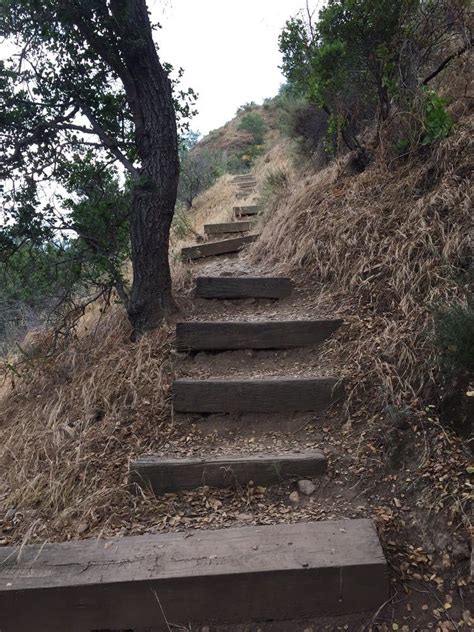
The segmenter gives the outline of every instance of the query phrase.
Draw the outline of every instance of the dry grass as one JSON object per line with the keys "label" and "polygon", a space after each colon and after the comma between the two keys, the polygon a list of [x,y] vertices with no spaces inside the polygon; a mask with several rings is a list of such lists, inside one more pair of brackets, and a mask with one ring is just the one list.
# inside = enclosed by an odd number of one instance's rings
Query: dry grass
{"label": "dry grass", "polygon": [[168,326],[144,337],[137,343],[130,343],[130,328],[122,309],[116,305],[101,315],[96,305],[84,319],[77,337],[60,353],[48,359],[41,355],[41,348],[47,348],[47,334],[28,347],[36,355],[22,371],[21,379],[14,379],[0,403],[0,462],[1,466],[0,513],[17,508],[15,539],[69,539],[82,534],[115,532],[122,524],[124,514],[129,516],[145,500],[132,497],[127,489],[128,460],[134,455],[155,449],[173,433],[167,389],[172,375]]}
{"label": "dry grass", "polygon": [[[344,378],[347,393],[344,430],[352,438],[345,451],[350,453],[362,487],[377,500],[386,495],[386,501],[373,512],[393,570],[401,579],[421,578],[428,582],[434,576],[432,570],[415,571],[414,551],[427,551],[436,556],[451,548],[458,538],[468,543],[472,526],[470,485],[466,472],[470,457],[469,443],[439,415],[444,392],[432,336],[432,307],[440,302],[463,300],[468,267],[472,264],[472,251],[474,118],[467,107],[458,107],[460,117],[451,137],[404,162],[388,160],[382,155],[363,175],[347,176],[347,159],[322,171],[295,176],[267,210],[261,238],[249,250],[249,259],[274,273],[289,274],[304,283],[316,283],[332,296],[335,311],[349,324],[344,335],[331,341],[326,348],[327,359],[336,374]],[[452,564],[454,580],[462,582],[463,565]]]}
{"label": "dry grass", "polygon": [[427,386],[434,384],[436,363],[430,338],[432,304],[460,297],[463,291],[458,284],[459,275],[465,270],[471,255],[472,181],[469,176],[472,163],[474,120],[465,116],[452,136],[408,163],[387,165],[382,159],[363,174],[355,177],[344,176],[344,163],[338,164],[318,173],[296,178],[276,203],[259,241],[251,250],[252,259],[285,273],[302,271],[332,291],[342,310],[359,317],[355,339],[345,350],[346,362],[360,367],[354,378],[357,393],[377,387],[379,404],[400,406],[413,405]]}

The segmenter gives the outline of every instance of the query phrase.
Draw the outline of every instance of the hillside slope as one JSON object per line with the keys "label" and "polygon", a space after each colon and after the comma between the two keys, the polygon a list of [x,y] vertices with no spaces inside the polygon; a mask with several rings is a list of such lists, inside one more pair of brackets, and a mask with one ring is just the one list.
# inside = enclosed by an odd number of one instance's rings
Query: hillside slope
{"label": "hillside slope", "polygon": [[[347,403],[339,415],[310,422],[282,437],[267,431],[258,440],[251,431],[219,444],[218,433],[193,422],[185,426],[176,422],[171,407],[170,385],[175,375],[225,375],[231,367],[228,357],[203,354],[187,359],[173,350],[175,319],[136,342],[131,342],[128,321],[119,306],[90,308],[75,337],[53,355],[48,355],[50,332],[40,332],[24,343],[27,358],[12,372],[9,364],[0,402],[0,544],[36,542],[249,524],[260,524],[350,516],[369,516],[376,520],[393,573],[394,603],[388,607],[400,612],[417,600],[417,620],[442,626],[443,631],[473,623],[464,598],[468,569],[470,520],[467,441],[444,412],[445,401],[432,338],[432,305],[463,298],[466,269],[471,265],[473,118],[472,100],[459,98],[451,107],[457,123],[450,138],[422,150],[407,160],[391,160],[382,150],[368,170],[358,175],[349,174],[347,157],[320,171],[296,172],[292,166],[288,142],[273,130],[254,168],[266,206],[261,221],[262,236],[247,254],[224,265],[220,260],[188,268],[176,259],[182,240],[174,239],[176,296],[182,313],[176,318],[232,319],[237,312],[230,305],[204,307],[190,295],[191,278],[204,269],[215,274],[285,272],[298,284],[295,299],[281,306],[239,304],[239,318],[251,318],[255,312],[290,320],[303,316],[337,315],[346,325],[317,359],[311,352],[293,351],[277,362],[271,352],[260,358],[238,351],[235,374],[272,375],[292,369],[302,375],[313,370],[344,376],[347,384]],[[276,492],[258,488],[198,491],[167,495],[158,501],[147,494],[133,496],[128,487],[129,460],[146,453],[198,455],[204,450],[217,452],[227,445],[254,452],[264,445],[288,448],[297,443],[326,449],[334,474],[314,503],[295,507],[288,502],[290,487]],[[200,197],[186,216],[195,233],[201,234],[204,222],[229,219],[235,200],[235,187],[227,174]],[[201,143],[239,151],[241,139],[234,121]],[[381,630],[395,629],[393,612],[384,612]],[[283,172],[286,176],[269,189],[269,175]],[[336,475],[344,482],[344,491],[337,488]]]}

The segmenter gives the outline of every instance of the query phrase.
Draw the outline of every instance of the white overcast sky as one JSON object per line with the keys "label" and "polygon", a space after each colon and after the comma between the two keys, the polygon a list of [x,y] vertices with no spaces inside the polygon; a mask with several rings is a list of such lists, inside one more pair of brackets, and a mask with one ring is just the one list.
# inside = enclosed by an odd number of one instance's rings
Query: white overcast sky
{"label": "white overcast sky", "polygon": [[278,36],[286,20],[305,6],[305,0],[148,0],[153,20],[161,23],[163,28],[156,35],[162,60],[184,68],[183,87],[192,87],[199,95],[197,106],[199,113],[192,121],[192,128],[204,134],[219,127],[232,118],[240,105],[250,101],[261,103],[264,98],[275,96],[283,80],[279,67],[281,60],[278,50]]}

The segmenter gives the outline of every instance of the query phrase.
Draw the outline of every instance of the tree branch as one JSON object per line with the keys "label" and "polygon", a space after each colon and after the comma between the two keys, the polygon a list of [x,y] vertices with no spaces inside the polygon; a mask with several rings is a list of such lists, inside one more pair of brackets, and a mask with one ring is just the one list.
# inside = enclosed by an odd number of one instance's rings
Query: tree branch
{"label": "tree branch", "polygon": [[422,85],[426,85],[433,79],[454,59],[460,56],[469,50],[474,42],[474,40],[471,39],[470,43],[465,45],[465,46],[449,56],[439,65],[437,69],[433,71],[430,75],[423,80]]}
{"label": "tree branch", "polygon": [[135,179],[139,179],[139,171],[120,149],[115,141],[109,137],[95,118],[90,109],[83,104],[79,104],[84,114],[88,119],[92,127],[93,132],[98,136],[103,144],[123,165],[132,175]]}

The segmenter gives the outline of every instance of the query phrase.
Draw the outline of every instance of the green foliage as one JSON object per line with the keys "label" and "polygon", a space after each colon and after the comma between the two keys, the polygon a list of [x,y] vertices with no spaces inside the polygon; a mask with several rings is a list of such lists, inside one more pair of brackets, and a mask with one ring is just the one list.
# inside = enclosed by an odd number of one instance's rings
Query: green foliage
{"label": "green foliage", "polygon": [[445,138],[449,135],[453,126],[454,122],[451,116],[446,109],[447,101],[441,97],[433,90],[426,90],[424,101],[424,133],[421,142],[424,146]]}
{"label": "green foliage", "polygon": [[396,146],[397,150],[400,155],[405,155],[422,146],[430,145],[447,137],[450,133],[454,124],[453,120],[446,108],[447,101],[438,95],[435,91],[422,88],[419,92],[417,99],[412,105],[413,111],[409,117],[406,117],[404,127],[399,126],[398,131],[401,137],[396,142]]}
{"label": "green foliage", "polygon": [[[75,284],[80,277],[80,264],[74,257],[75,246],[73,242],[51,243],[38,248],[33,244],[26,242],[9,258],[8,263],[0,263],[0,273],[2,281],[0,293],[0,302],[5,303],[21,302],[32,308],[39,308],[51,302],[52,297],[57,297],[64,293],[65,288]],[[64,265],[66,256],[70,256],[71,265]]]}
{"label": "green foliage", "polygon": [[258,107],[257,103],[253,101],[250,101],[238,107],[236,114],[238,115],[242,113],[250,112],[256,108],[257,107]]}
{"label": "green foliage", "polygon": [[188,208],[191,208],[196,197],[213,185],[216,180],[224,173],[226,169],[222,153],[218,151],[214,151],[204,148],[198,148],[184,152],[181,158],[181,164],[180,177],[178,189],[178,201],[183,204]]}
{"label": "green foliage", "polygon": [[[432,60],[441,60],[452,47],[457,35],[462,42],[469,23],[468,1],[462,0],[336,0],[329,0],[319,13],[317,22],[302,13],[288,20],[279,38],[279,46],[283,57],[282,70],[288,82],[285,89],[322,108],[332,117],[329,134],[338,133],[350,149],[360,149],[358,132],[377,115],[379,122],[388,118],[393,101],[411,115],[418,116],[417,105],[424,72],[429,72]],[[433,93],[427,93],[423,115],[425,128],[422,137],[416,141],[427,145],[449,135],[452,122],[444,107],[445,103]],[[398,149],[402,153],[414,145],[412,137],[399,141]]]}
{"label": "green foliage", "polygon": [[266,130],[266,125],[261,115],[256,112],[250,112],[243,115],[239,123],[238,129],[243,130],[248,132],[252,135],[254,144],[259,145],[263,144]]}
{"label": "green foliage", "polygon": [[278,110],[278,127],[283,134],[292,140],[292,155],[296,166],[303,166],[309,162],[316,168],[321,168],[327,163],[331,154],[329,148],[335,143],[335,137],[328,143],[329,134],[328,127],[329,116],[325,111],[309,102],[302,97],[294,96],[291,91],[284,90],[276,99],[276,103]]}
{"label": "green foliage", "polygon": [[392,43],[397,32],[403,0],[332,0],[319,12],[319,20],[314,24],[297,17],[290,19],[280,35],[279,44],[283,59],[282,69],[293,90],[317,105],[329,107],[335,114],[347,116],[358,101],[369,104],[378,98],[380,108],[386,108],[387,97],[384,79],[387,75],[387,65],[394,62],[391,57]]}
{"label": "green foliage", "polygon": [[442,366],[448,373],[474,372],[474,295],[470,294],[464,304],[460,302],[442,306],[437,309],[434,314],[435,326],[435,340],[439,353]]}
{"label": "green foliage", "polygon": [[[130,193],[141,188],[144,204],[150,177],[156,178],[156,169],[150,169],[152,161],[160,166],[146,140],[146,107],[137,106],[145,96],[137,96],[136,58],[144,53],[144,40],[135,41],[132,25],[127,20],[132,14],[147,27],[148,21],[137,2],[110,3],[103,0],[64,2],[57,0],[5,0],[0,15],[0,32],[9,45],[10,58],[0,62],[0,132],[2,139],[0,162],[3,225],[0,234],[0,254],[3,262],[13,258],[3,271],[15,286],[16,274],[24,274],[28,268],[19,265],[18,248],[28,243],[28,256],[40,263],[49,249],[59,256],[64,270],[72,259],[81,277],[80,285],[90,284],[90,291],[102,294],[113,285],[126,305],[128,298],[121,270],[129,252],[130,205],[138,198]],[[175,114],[181,131],[187,129],[188,119],[194,112],[195,92],[177,88],[183,70],[175,72],[169,64],[160,64],[156,57],[155,71],[159,70],[161,85],[171,90],[163,96],[163,120],[169,127],[161,150],[168,150],[169,164],[176,165],[170,181],[177,171]]]}

